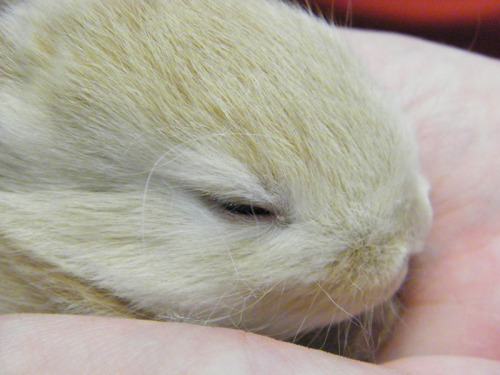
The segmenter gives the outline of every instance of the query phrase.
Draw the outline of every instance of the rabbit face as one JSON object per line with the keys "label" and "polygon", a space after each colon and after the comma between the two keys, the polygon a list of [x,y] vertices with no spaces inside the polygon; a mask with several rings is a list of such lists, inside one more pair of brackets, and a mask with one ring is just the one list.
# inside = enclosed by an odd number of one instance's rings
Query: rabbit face
{"label": "rabbit face", "polygon": [[409,255],[419,248],[431,222],[427,185],[419,170],[413,133],[380,93],[332,27],[294,8],[276,1],[200,1],[69,0],[65,1],[34,1],[12,8],[1,20],[0,95],[0,167],[0,233],[11,246],[52,265],[92,288],[98,288],[155,318],[243,328],[281,338],[346,319],[388,299],[404,279]]}

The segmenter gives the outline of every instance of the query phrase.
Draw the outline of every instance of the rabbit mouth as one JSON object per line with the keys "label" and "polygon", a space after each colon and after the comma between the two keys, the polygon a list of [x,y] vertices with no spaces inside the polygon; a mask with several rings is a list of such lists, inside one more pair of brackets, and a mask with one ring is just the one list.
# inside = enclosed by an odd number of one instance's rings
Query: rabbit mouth
{"label": "rabbit mouth", "polygon": [[[311,307],[306,310],[302,311],[302,316],[300,322],[301,326],[296,331],[305,332],[337,324],[347,320],[355,319],[360,314],[370,311],[384,303],[392,299],[401,288],[407,278],[409,267],[409,256],[406,256],[402,263],[395,272],[382,283],[372,287],[353,284],[347,287],[343,287],[340,291],[338,287],[325,285],[318,283],[313,287],[320,292],[311,301]],[[277,338],[283,339],[285,335],[279,335]]]}

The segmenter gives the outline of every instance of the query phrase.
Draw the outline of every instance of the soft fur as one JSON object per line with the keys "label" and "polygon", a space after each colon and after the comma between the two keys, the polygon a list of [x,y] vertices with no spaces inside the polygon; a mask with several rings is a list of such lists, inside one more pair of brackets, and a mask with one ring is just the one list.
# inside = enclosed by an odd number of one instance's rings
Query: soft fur
{"label": "soft fur", "polygon": [[[412,132],[387,103],[333,27],[295,7],[273,0],[33,0],[11,2],[0,17],[0,312],[53,312],[129,316],[236,327],[282,338],[341,321],[372,308],[391,297],[403,281],[409,254],[420,245],[431,221],[426,184],[420,173]],[[228,212],[224,203],[245,204],[267,209],[272,214],[254,216]]]}

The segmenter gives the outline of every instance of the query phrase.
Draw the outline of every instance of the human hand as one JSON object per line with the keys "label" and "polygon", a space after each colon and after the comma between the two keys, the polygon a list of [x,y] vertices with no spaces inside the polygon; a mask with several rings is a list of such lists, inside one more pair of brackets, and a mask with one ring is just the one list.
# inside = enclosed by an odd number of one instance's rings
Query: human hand
{"label": "human hand", "polygon": [[396,35],[377,33],[349,32],[349,36],[372,70],[399,101],[402,107],[416,128],[424,172],[429,177],[435,219],[425,252],[415,259],[409,284],[405,292],[407,309],[396,335],[380,357],[387,360],[410,355],[437,354],[467,355],[500,360],[500,246],[500,109],[500,61]]}
{"label": "human hand", "polygon": [[500,274],[500,217],[500,123],[500,62],[419,41],[387,34],[348,31],[347,36],[382,83],[398,100],[417,130],[424,171],[431,181],[435,221],[426,250],[415,259],[405,294],[406,311],[394,337],[380,355],[380,361],[391,361],[380,365],[365,364],[239,331],[178,324],[107,318],[66,316],[7,316],[0,318],[0,367],[3,373],[98,374],[118,373],[123,374],[226,374],[400,374],[500,374]]}

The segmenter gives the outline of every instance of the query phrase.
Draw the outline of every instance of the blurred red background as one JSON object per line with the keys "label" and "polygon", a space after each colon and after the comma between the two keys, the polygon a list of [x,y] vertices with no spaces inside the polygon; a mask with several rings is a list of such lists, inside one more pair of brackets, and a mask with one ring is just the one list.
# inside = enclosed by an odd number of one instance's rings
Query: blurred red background
{"label": "blurred red background", "polygon": [[302,0],[301,2],[330,20],[334,20],[338,23],[354,27],[395,31],[418,36],[482,53],[491,56],[500,57],[500,0]]}

